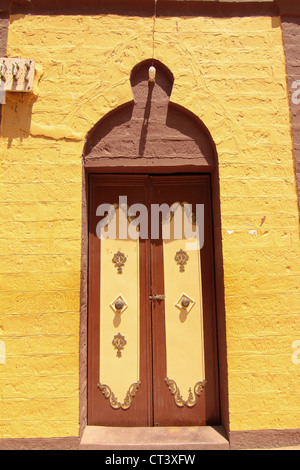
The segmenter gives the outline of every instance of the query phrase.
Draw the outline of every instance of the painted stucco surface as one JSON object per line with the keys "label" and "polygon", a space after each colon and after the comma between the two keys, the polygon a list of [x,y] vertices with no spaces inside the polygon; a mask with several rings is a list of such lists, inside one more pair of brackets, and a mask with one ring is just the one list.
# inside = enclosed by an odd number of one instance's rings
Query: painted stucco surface
{"label": "painted stucco surface", "polygon": [[0,368],[0,438],[78,436],[79,396],[79,333],[82,178],[81,157],[85,135],[98,120],[117,106],[132,100],[129,75],[136,63],[153,56],[169,67],[175,79],[171,100],[184,106],[202,119],[215,141],[219,158],[228,356],[230,424],[232,430],[299,428],[300,419],[299,375],[300,365],[292,361],[293,343],[300,339],[299,290],[300,280],[298,214],[288,97],[281,26],[278,18],[157,18],[153,37],[153,19],[134,17],[26,16],[11,16],[7,55],[35,59],[37,66],[35,97],[8,96],[3,112],[0,146],[0,212],[1,228],[0,251],[0,336],[6,347],[6,361]]}

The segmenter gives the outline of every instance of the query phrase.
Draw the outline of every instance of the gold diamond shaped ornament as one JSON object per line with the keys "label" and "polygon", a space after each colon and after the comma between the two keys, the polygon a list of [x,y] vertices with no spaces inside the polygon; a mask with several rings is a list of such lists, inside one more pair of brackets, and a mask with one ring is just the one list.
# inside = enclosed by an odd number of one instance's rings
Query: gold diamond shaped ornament
{"label": "gold diamond shaped ornament", "polygon": [[115,313],[118,314],[122,314],[128,307],[128,305],[122,294],[119,294],[110,305],[110,306]]}
{"label": "gold diamond shaped ornament", "polygon": [[175,305],[178,309],[185,311],[187,313],[189,313],[192,309],[196,303],[196,301],[186,294],[184,293],[183,292]]}

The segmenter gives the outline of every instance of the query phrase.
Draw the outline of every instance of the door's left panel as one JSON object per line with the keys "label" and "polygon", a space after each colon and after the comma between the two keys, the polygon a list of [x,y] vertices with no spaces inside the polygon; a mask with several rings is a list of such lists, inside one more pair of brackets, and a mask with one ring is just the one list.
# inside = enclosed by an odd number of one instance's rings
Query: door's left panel
{"label": "door's left panel", "polygon": [[89,182],[89,281],[88,350],[88,424],[107,426],[152,426],[152,370],[151,347],[151,316],[149,301],[149,242],[147,238],[141,240],[138,235],[140,228],[138,216],[140,212],[131,215],[129,208],[138,208],[137,204],[147,207],[148,178],[141,175],[91,175]]}

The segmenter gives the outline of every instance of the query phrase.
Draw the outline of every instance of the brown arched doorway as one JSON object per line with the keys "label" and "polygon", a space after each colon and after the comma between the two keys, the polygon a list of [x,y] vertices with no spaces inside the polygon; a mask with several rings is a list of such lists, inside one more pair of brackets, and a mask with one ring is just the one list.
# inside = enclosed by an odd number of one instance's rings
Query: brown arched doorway
{"label": "brown arched doorway", "polygon": [[[224,342],[224,334],[221,289],[216,285],[221,277],[220,247],[216,249],[214,245],[220,242],[213,227],[218,217],[217,190],[214,191],[217,165],[215,147],[207,129],[194,115],[169,101],[174,78],[169,70],[157,61],[145,61],[133,69],[131,79],[134,101],[123,106],[101,119],[87,136],[84,155],[88,201],[89,253],[88,270],[88,332],[87,425],[107,426],[201,426],[222,424],[222,410],[220,406],[220,376],[225,368],[218,353]],[[198,249],[191,247],[192,235],[175,236],[175,220],[190,220],[193,234],[196,227],[192,216],[205,207],[202,222],[204,242]],[[158,233],[151,232],[154,222],[153,207],[162,208],[162,204],[172,208],[169,220],[158,216]],[[153,63],[157,69],[155,84],[148,81],[148,68]],[[162,227],[168,221],[171,235],[164,237]],[[138,236],[130,238],[134,224],[138,225]],[[99,237],[101,226],[105,232],[113,229],[109,236]],[[141,217],[141,206],[147,211],[146,219]],[[221,305],[217,322],[217,304]],[[176,215],[174,207],[180,211],[181,216]]]}

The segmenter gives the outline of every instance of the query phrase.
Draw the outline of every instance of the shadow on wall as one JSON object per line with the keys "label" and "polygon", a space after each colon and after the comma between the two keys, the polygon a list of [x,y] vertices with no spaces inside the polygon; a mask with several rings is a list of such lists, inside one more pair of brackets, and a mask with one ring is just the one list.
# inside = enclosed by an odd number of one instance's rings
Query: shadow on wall
{"label": "shadow on wall", "polygon": [[27,139],[30,133],[32,110],[33,105],[36,100],[36,95],[24,93],[22,94],[6,93],[6,104],[2,105],[1,130],[1,137],[8,139],[8,148],[10,148],[14,139],[19,139],[21,143],[25,137]]}

